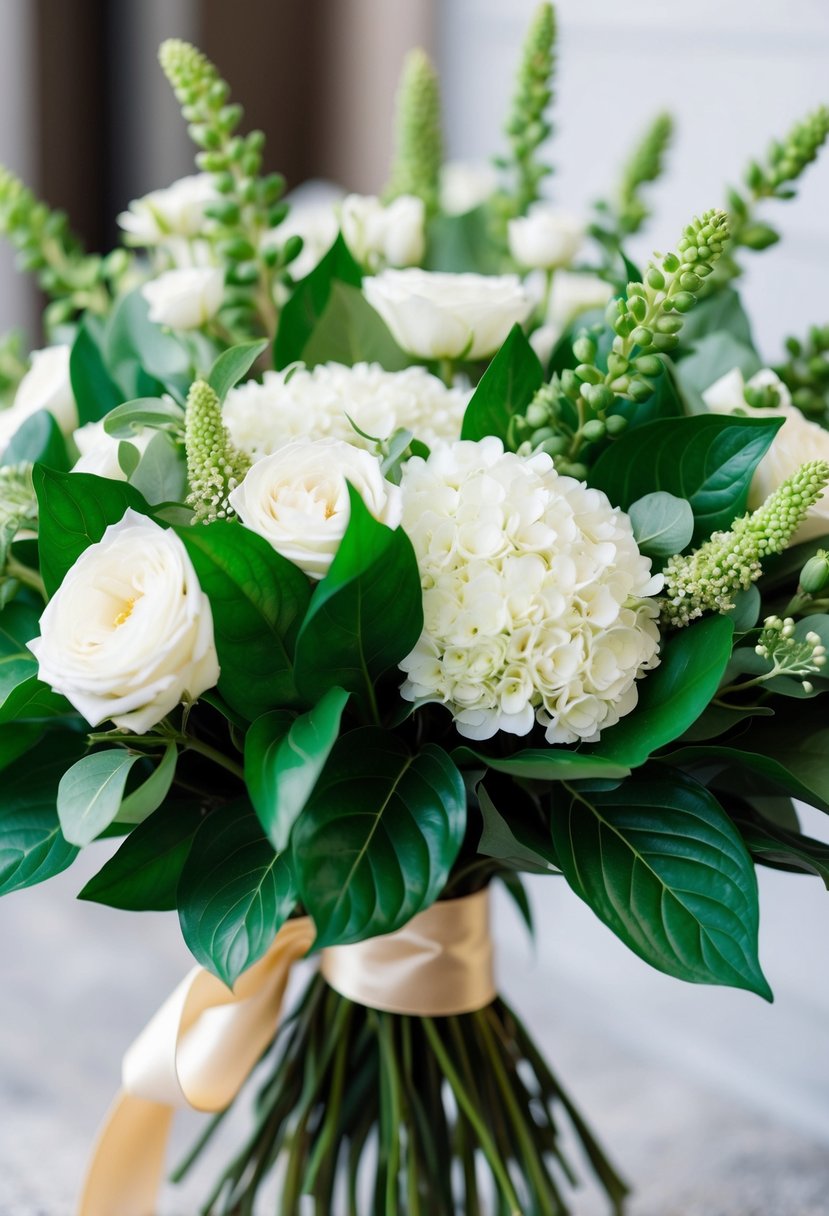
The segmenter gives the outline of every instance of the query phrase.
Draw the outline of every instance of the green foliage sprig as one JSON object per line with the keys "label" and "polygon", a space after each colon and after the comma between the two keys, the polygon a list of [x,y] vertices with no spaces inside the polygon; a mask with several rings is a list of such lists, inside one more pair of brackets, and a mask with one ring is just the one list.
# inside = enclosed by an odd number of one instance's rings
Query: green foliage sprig
{"label": "green foliage sprig", "polygon": [[719,286],[740,275],[741,269],[733,255],[740,247],[760,252],[778,242],[781,236],[772,225],[755,217],[758,205],[767,199],[790,200],[797,195],[793,185],[817,156],[829,136],[829,107],[821,106],[793,126],[784,138],[771,143],[765,161],[751,160],[744,173],[743,191],[732,189],[728,191],[728,202],[731,218],[732,246],[731,253],[721,261],[711,287]]}
{"label": "green foliage sprig", "polygon": [[0,166],[0,231],[7,236],[18,251],[22,268],[35,273],[40,287],[51,300],[44,317],[46,328],[50,329],[72,319],[76,314],[87,310],[100,315],[107,311],[112,301],[108,281],[122,273],[128,260],[127,252],[119,250],[105,258],[85,253],[80,241],[71,233],[66,213],[52,209],[42,202],[8,169]]}
{"label": "green foliage sprig", "polygon": [[12,330],[0,337],[0,403],[10,403],[20,382],[28,369],[28,360],[26,356],[25,337],[20,330]]}
{"label": "green foliage sprig", "polygon": [[275,334],[277,318],[275,287],[285,268],[301,250],[302,243],[299,237],[288,238],[283,247],[261,245],[264,233],[281,224],[289,208],[281,199],[286,185],[280,174],[261,175],[265,135],[256,129],[243,136],[236,133],[243,116],[242,106],[229,103],[229,87],[210,60],[190,44],[173,38],[163,43],[158,57],[180,103],[190,136],[201,150],[197,156],[198,167],[212,174],[222,200],[207,207],[205,212],[216,221],[217,228],[211,235],[221,260],[227,265],[224,320],[233,332]]}
{"label": "green foliage sprig", "polygon": [[505,232],[508,220],[526,213],[532,203],[539,199],[542,180],[553,172],[552,167],[539,158],[539,150],[553,130],[548,114],[553,95],[553,81],[557,27],[555,9],[551,3],[543,3],[537,9],[524,41],[517,74],[516,87],[505,128],[509,146],[508,154],[496,160],[497,166],[504,171],[511,184],[495,196],[494,203],[501,230]]}
{"label": "green foliage sprig", "polygon": [[829,425],[829,325],[811,327],[805,339],[790,337],[785,341],[789,359],[774,369],[791,393],[793,403],[809,418],[819,422],[825,426]]}
{"label": "green foliage sprig", "polygon": [[428,215],[433,215],[438,207],[440,172],[444,157],[439,77],[436,70],[425,51],[416,48],[406,56],[397,96],[394,157],[384,197],[388,202],[401,195],[413,195],[422,199]]}
{"label": "green foliage sprig", "polygon": [[608,264],[614,261],[626,239],[640,231],[651,211],[643,195],[643,187],[657,180],[663,173],[666,154],[674,131],[673,119],[670,114],[664,112],[657,115],[634,148],[624,165],[614,196],[608,200],[600,200],[594,205],[599,219],[590,227],[590,233],[604,247]]}

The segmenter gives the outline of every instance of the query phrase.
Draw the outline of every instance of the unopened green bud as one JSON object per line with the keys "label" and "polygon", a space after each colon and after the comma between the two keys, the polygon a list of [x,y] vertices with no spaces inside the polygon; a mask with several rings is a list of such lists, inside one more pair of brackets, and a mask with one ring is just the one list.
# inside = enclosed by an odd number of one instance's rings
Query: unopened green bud
{"label": "unopened green bud", "polygon": [[651,288],[657,291],[664,290],[666,283],[665,277],[657,267],[651,266],[648,270],[646,276],[646,281]]}
{"label": "unopened green bud", "polygon": [[657,356],[651,355],[643,355],[634,360],[634,366],[637,373],[643,376],[650,377],[656,377],[661,373],[663,365],[661,361]]}
{"label": "unopened green bud", "polygon": [[641,326],[637,326],[630,335],[631,341],[637,345],[645,347],[650,345],[653,339],[653,331],[647,327]]}
{"label": "unopened green bud", "polygon": [[649,383],[640,379],[632,379],[628,389],[628,394],[633,401],[640,402],[647,400],[653,393],[653,386]]}
{"label": "unopened green bud", "polygon": [[602,382],[604,378],[602,373],[594,365],[583,363],[577,366],[575,370],[576,375],[580,381],[590,384],[598,384]]}
{"label": "unopened green bud", "polygon": [[628,426],[628,422],[627,418],[620,414],[616,414],[607,418],[605,424],[608,435],[615,437],[621,434]]}
{"label": "unopened green bud", "polygon": [[546,438],[539,444],[536,449],[544,452],[553,457],[559,456],[566,452],[570,445],[570,441],[567,438],[560,436]]}
{"label": "unopened green bud", "polygon": [[799,582],[800,589],[807,595],[814,596],[829,588],[829,552],[821,549],[807,561],[801,572]]}
{"label": "unopened green bud", "polygon": [[605,437],[606,431],[605,425],[600,419],[591,419],[586,422],[582,428],[582,432],[584,439],[590,442],[597,441]]}
{"label": "unopened green bud", "polygon": [[577,338],[573,344],[573,353],[580,363],[586,363],[591,364],[595,361],[597,349],[595,342],[585,334]]}
{"label": "unopened green bud", "polygon": [[534,429],[544,426],[548,422],[549,414],[547,407],[544,402],[535,400],[528,405],[526,412],[526,418],[528,425]]}

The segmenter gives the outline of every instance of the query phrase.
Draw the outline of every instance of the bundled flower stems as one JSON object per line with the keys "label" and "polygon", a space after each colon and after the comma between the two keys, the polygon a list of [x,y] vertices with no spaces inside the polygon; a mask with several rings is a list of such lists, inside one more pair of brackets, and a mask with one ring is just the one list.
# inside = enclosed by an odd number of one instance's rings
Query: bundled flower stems
{"label": "bundled flower stems", "polygon": [[[203,1216],[367,1216],[564,1216],[574,1189],[590,1174],[619,1214],[628,1190],[495,981],[491,889],[502,884],[531,921],[523,874],[555,875],[644,961],[684,982],[731,985],[771,999],[758,952],[757,864],[829,878],[826,844],[802,834],[793,798],[829,812],[823,711],[829,626],[829,429],[826,324],[790,341],[772,369],[754,348],[738,288],[743,260],[777,241],[776,216],[829,135],[829,111],[815,110],[748,167],[743,185],[698,217],[676,216],[676,244],[636,266],[629,249],[649,218],[648,186],[660,174],[673,125],[660,114],[590,217],[573,216],[548,189],[556,30],[552,5],[541,4],[525,40],[498,165],[467,168],[444,164],[438,76],[422,51],[407,60],[399,93],[396,154],[384,195],[295,204],[212,63],[185,42],[165,42],[160,57],[197,147],[197,173],[132,203],[119,218],[123,244],[104,257],[85,254],[67,224],[7,172],[0,176],[0,224],[46,292],[46,347],[29,355],[14,334],[0,342],[0,894],[32,886],[66,869],[84,848],[103,862],[79,897],[130,911],[175,910],[196,966],[125,1055],[123,1089],[90,1160],[79,1216],[148,1216],[159,1208],[171,1114],[184,1105],[215,1115],[187,1162],[209,1154],[218,1179]],[[248,1138],[220,1161],[211,1129],[236,1100],[250,1107]],[[317,963],[296,1005],[281,1008],[293,966],[304,957]]]}

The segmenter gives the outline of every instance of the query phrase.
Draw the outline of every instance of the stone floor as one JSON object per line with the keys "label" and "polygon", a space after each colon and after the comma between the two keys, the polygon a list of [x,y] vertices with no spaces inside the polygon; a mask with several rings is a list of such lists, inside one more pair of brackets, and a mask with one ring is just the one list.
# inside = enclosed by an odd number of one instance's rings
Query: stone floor
{"label": "stone floor", "polygon": [[[762,960],[778,999],[773,1007],[745,994],[685,986],[654,973],[626,952],[557,880],[539,880],[533,887],[539,945],[531,951],[509,908],[499,904],[499,936],[510,948],[502,951],[501,984],[536,1032],[556,1069],[635,1185],[630,1216],[825,1216],[829,1210],[829,973],[826,949],[829,901],[817,880],[770,874],[763,876]],[[189,964],[173,917],[150,915],[136,917],[72,901],[99,854],[48,886],[0,901],[0,1216],[67,1216],[95,1127],[117,1083],[120,1054]],[[194,1216],[198,1200],[190,1192],[170,1196],[164,1216]],[[604,1209],[597,1196],[586,1191],[575,1205],[576,1216],[600,1216]]]}

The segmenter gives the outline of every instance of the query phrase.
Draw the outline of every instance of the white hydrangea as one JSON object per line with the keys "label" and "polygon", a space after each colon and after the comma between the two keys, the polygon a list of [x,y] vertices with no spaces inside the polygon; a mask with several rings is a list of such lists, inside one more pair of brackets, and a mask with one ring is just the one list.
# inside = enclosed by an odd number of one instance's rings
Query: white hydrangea
{"label": "white hydrangea", "polygon": [[604,493],[557,473],[546,453],[524,458],[506,452],[498,438],[458,442],[434,452],[427,460],[412,458],[403,471],[403,525],[413,543],[421,571],[424,600],[424,630],[414,650],[400,666],[408,678],[400,691],[408,701],[439,701],[451,709],[461,736],[486,740],[500,730],[522,736],[540,722],[550,744],[592,741],[637,705],[637,679],[659,663],[658,608],[650,597],[661,589],[661,576],[652,576],[650,560],[639,553],[628,517],[610,504]]}
{"label": "white hydrangea", "polygon": [[430,448],[459,437],[469,392],[448,386],[421,367],[411,367],[399,372],[388,372],[378,365],[362,363],[349,367],[332,363],[309,369],[295,368],[280,372],[266,371],[261,384],[252,380],[228,392],[222,415],[235,445],[255,460],[270,454],[293,440],[332,437],[366,449],[372,446],[353,429],[349,418],[368,435],[385,440],[401,427],[409,430]]}

